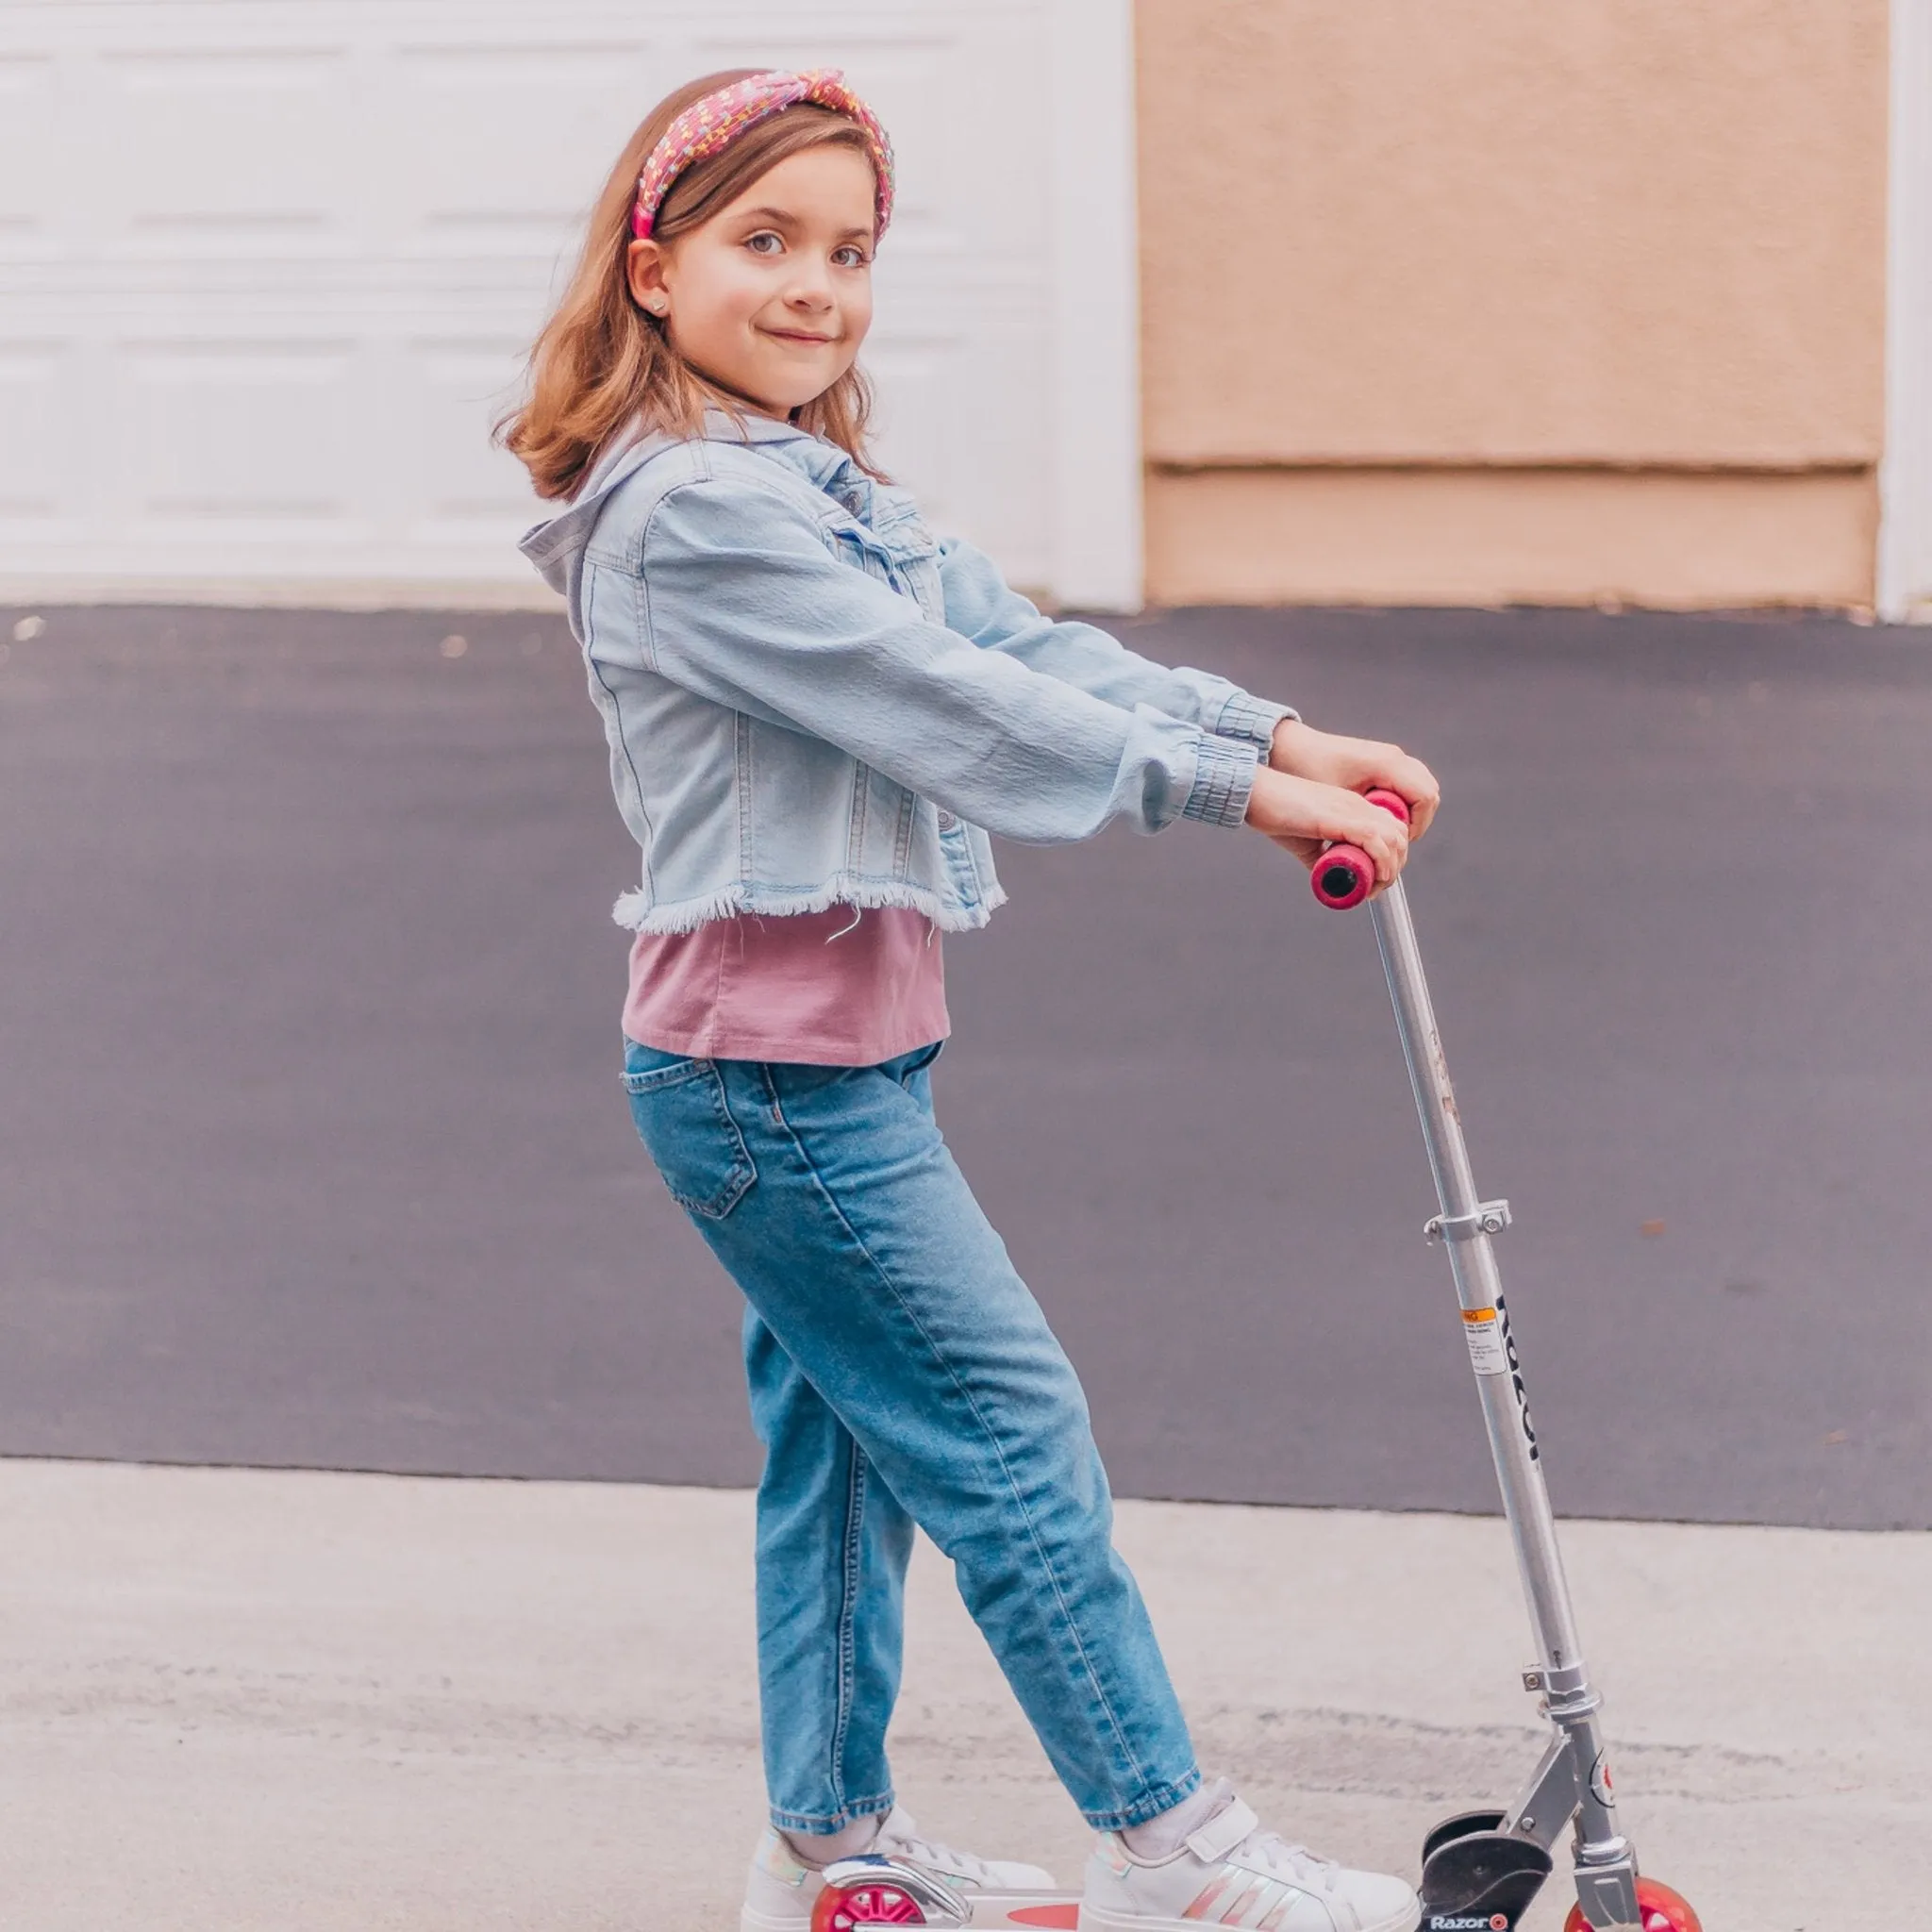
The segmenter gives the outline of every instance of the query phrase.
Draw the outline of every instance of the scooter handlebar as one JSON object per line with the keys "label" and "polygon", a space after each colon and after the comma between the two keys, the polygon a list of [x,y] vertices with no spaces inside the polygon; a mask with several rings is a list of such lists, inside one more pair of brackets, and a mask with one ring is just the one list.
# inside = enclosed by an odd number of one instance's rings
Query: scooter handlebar
{"label": "scooter handlebar", "polygon": [[[1333,909],[1348,909],[1365,901],[1374,887],[1377,874],[1374,862],[1362,849],[1340,841],[1327,846],[1312,870],[1311,886],[1317,901]],[[1400,795],[1382,788],[1372,789],[1364,794],[1367,801],[1389,811],[1406,825],[1412,818],[1407,804]]]}

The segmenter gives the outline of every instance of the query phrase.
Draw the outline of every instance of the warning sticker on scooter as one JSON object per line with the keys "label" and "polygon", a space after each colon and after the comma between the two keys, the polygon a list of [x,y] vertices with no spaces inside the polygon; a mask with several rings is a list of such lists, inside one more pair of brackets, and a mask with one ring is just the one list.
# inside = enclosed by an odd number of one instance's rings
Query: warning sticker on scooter
{"label": "warning sticker on scooter", "polygon": [[1486,1307],[1461,1310],[1473,1368],[1479,1376],[1508,1374],[1509,1364],[1498,1308]]}

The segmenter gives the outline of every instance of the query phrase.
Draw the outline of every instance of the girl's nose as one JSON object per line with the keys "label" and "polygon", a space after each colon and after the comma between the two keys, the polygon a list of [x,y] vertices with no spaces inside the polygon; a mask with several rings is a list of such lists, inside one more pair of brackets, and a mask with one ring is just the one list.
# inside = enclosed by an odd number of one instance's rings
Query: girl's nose
{"label": "girl's nose", "polygon": [[822,308],[831,306],[833,297],[830,279],[821,265],[813,264],[808,267],[802,267],[787,294],[787,301],[798,306]]}

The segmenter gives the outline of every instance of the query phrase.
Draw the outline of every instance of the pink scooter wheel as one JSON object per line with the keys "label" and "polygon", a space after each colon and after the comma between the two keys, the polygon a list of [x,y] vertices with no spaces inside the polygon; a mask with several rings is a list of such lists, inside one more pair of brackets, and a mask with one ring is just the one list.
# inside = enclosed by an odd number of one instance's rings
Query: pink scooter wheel
{"label": "pink scooter wheel", "polygon": [[[1644,1932],[1701,1932],[1701,1923],[1693,1908],[1671,1888],[1647,1877],[1638,1879],[1638,1898]],[[1573,1907],[1565,1924],[1564,1932],[1591,1932],[1590,1922],[1584,1917],[1581,1905]]]}
{"label": "pink scooter wheel", "polygon": [[854,1928],[880,1925],[924,1926],[928,1923],[918,1903],[896,1885],[886,1879],[868,1879],[856,1884],[825,1887],[816,1903],[811,1921],[811,1932],[854,1932]]}
{"label": "pink scooter wheel", "polygon": [[[1358,847],[1339,841],[1328,846],[1318,860],[1311,874],[1311,887],[1318,901],[1332,909],[1349,909],[1367,899],[1375,885],[1376,873],[1373,860]],[[1364,794],[1367,801],[1382,808],[1407,824],[1411,817],[1407,802],[1387,789],[1375,788]]]}

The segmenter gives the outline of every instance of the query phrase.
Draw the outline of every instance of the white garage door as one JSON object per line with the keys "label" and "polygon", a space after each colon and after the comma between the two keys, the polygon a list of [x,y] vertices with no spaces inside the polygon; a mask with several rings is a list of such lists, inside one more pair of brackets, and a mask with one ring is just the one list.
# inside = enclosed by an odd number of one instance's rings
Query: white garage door
{"label": "white garage door", "polygon": [[885,461],[922,493],[936,523],[981,541],[1018,580],[1072,600],[1131,607],[1140,592],[1129,0],[0,0],[0,597],[167,594],[354,601],[527,600],[533,580],[511,545],[537,509],[516,464],[486,437],[606,168],[647,107],[686,77],[724,66],[840,64],[877,107],[900,151],[903,199],[878,269],[880,317],[868,359],[882,390]]}

